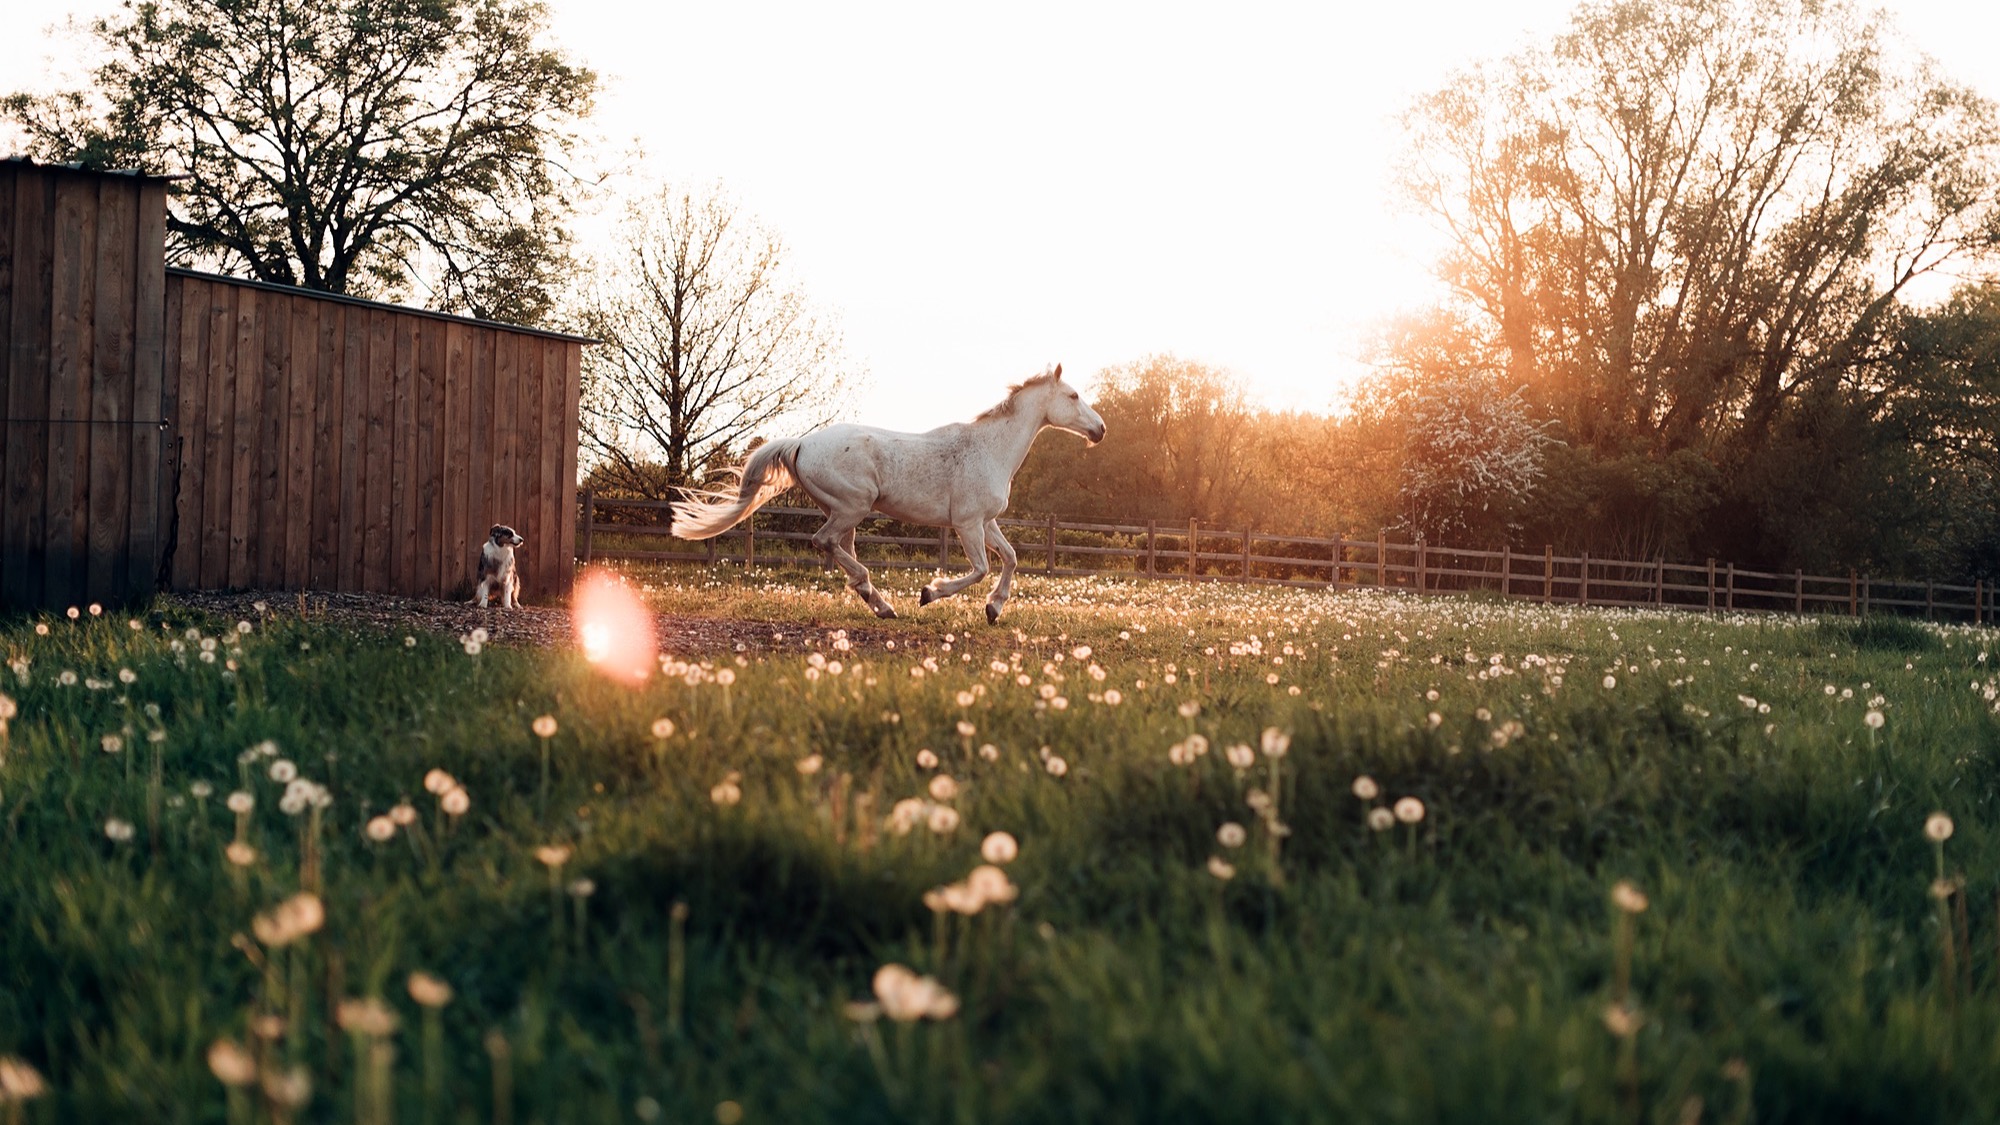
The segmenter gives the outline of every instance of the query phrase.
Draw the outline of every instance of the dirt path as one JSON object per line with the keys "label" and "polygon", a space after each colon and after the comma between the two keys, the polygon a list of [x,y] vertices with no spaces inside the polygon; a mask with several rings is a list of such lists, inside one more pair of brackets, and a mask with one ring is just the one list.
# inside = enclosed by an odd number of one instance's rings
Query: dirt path
{"label": "dirt path", "polygon": [[[488,643],[541,648],[569,647],[575,643],[569,609],[560,607],[523,607],[506,611],[461,603],[362,593],[311,593],[250,591],[227,593],[208,592],[166,595],[166,600],[228,617],[257,620],[261,601],[269,615],[300,616],[399,635],[422,631],[458,638],[480,627],[488,631]],[[857,648],[883,648],[890,639],[922,649],[923,642],[871,629],[659,614],[655,616],[662,648],[682,656],[741,652],[800,651],[828,648],[835,630],[845,628],[849,643]]]}

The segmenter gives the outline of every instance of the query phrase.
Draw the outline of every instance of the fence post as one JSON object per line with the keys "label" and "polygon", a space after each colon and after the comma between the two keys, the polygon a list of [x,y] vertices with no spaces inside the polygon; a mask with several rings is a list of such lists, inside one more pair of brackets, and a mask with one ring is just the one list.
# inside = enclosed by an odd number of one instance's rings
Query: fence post
{"label": "fence post", "polygon": [[1803,570],[1798,568],[1795,572],[1795,613],[1802,615],[1804,611],[1803,590]]}
{"label": "fence post", "polygon": [[1052,576],[1054,572],[1056,563],[1057,518],[1053,513],[1047,519],[1047,537],[1045,573]]}
{"label": "fence post", "polygon": [[1251,578],[1251,532],[1247,527],[1243,533],[1242,548],[1242,570],[1244,582],[1248,583]]}
{"label": "fence post", "polygon": [[1331,540],[1330,559],[1331,566],[1330,579],[1330,587],[1337,592],[1342,589],[1341,572],[1341,557],[1343,546],[1342,537],[1337,533]]}
{"label": "fence post", "polygon": [[939,527],[938,564],[940,571],[948,566],[949,536],[950,529],[945,527]]}
{"label": "fence post", "polygon": [[1420,595],[1426,593],[1427,543],[1420,535],[1416,543],[1416,592]]}
{"label": "fence post", "polygon": [[1157,560],[1156,547],[1157,521],[1149,519],[1147,524],[1146,541],[1146,572],[1149,577],[1157,576],[1156,564]]}
{"label": "fence post", "polygon": [[583,508],[583,521],[581,551],[582,561],[587,564],[592,560],[592,535],[594,523],[594,490],[585,488],[582,492]]}
{"label": "fence post", "polygon": [[1545,544],[1545,556],[1543,600],[1546,604],[1553,601],[1553,544]]}
{"label": "fence post", "polygon": [[1975,584],[1974,613],[1974,622],[1976,626],[1984,623],[1984,603],[1985,597],[1983,580],[1976,580]]}
{"label": "fence post", "polygon": [[1734,613],[1735,577],[1735,569],[1733,561],[1727,564],[1726,579],[1727,583],[1726,598],[1726,610]]}
{"label": "fence post", "polygon": [[1934,620],[1934,582],[1927,579],[1926,586],[1926,620]]}
{"label": "fence post", "polygon": [[1199,564],[1198,537],[1198,519],[1191,517],[1189,521],[1188,540],[1187,544],[1188,552],[1188,573],[1191,581],[1198,576]]}
{"label": "fence post", "polygon": [[1377,575],[1376,586],[1385,588],[1387,584],[1386,573],[1386,531],[1378,528],[1377,551]]}
{"label": "fence post", "polygon": [[1589,592],[1589,556],[1587,551],[1582,551],[1580,555],[1579,586],[1579,604],[1587,607]]}
{"label": "fence post", "polygon": [[755,564],[756,542],[754,522],[756,518],[754,514],[745,520],[743,525],[746,532],[746,545],[745,566],[746,570],[754,569]]}
{"label": "fence post", "polygon": [[1716,560],[1711,556],[1707,561],[1706,591],[1707,597],[1707,611],[1712,614],[1716,607],[1716,583],[1715,578]]}
{"label": "fence post", "polygon": [[1503,598],[1511,597],[1511,543],[1503,543],[1501,578],[1502,576],[1501,590]]}
{"label": "fence post", "polygon": [[1664,606],[1664,554],[1656,557],[1654,601],[1657,606]]}

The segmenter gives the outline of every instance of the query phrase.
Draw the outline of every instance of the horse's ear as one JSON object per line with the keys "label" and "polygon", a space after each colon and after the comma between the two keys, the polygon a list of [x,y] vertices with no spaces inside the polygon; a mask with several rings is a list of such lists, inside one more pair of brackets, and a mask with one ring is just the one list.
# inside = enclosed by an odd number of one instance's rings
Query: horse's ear
{"label": "horse's ear", "polygon": [[1062,377],[1062,367],[1060,363],[1056,363],[1051,369],[1051,378],[1058,380]]}

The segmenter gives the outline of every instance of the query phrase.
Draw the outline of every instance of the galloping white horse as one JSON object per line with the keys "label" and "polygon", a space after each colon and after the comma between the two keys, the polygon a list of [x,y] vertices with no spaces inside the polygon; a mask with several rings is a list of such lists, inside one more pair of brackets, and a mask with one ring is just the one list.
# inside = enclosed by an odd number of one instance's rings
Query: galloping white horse
{"label": "galloping white horse", "polygon": [[1041,429],[1051,426],[1079,434],[1093,445],[1104,439],[1105,422],[1062,378],[1059,364],[1011,388],[1006,399],[968,423],[950,424],[918,435],[850,424],[833,425],[801,437],[772,440],[757,448],[740,469],[738,490],[693,492],[672,506],[674,535],[695,541],[719,535],[796,483],[829,515],[812,539],[813,545],[849,575],[849,586],[883,619],[897,616],[892,606],[871,583],[869,572],[854,554],[855,527],[875,513],[907,523],[955,529],[973,569],[965,575],[934,580],[922,590],[920,605],[953,595],[988,576],[988,550],[1000,555],[1002,573],[985,607],[989,623],[996,622],[1009,595],[1018,556],[1001,533],[997,518],[1008,504],[1012,480]]}

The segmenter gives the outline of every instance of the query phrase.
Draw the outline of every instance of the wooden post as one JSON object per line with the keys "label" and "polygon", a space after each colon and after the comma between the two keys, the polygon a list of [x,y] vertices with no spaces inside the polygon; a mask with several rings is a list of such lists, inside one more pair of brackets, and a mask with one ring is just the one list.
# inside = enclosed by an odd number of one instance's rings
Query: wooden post
{"label": "wooden post", "polygon": [[1150,578],[1157,575],[1157,549],[1156,545],[1157,521],[1149,519],[1146,534],[1146,573]]}
{"label": "wooden post", "polygon": [[945,527],[939,527],[938,564],[940,571],[948,566],[949,536],[950,529]]}
{"label": "wooden post", "polygon": [[1546,604],[1553,601],[1553,546],[1545,543],[1545,564],[1543,600]]}
{"label": "wooden post", "polygon": [[581,551],[582,561],[587,564],[592,560],[592,535],[594,524],[594,490],[585,488],[582,492],[583,506],[583,521]]}
{"label": "wooden post", "polygon": [[1387,583],[1386,572],[1386,531],[1378,528],[1377,551],[1377,578],[1376,583],[1378,587],[1386,587]]}
{"label": "wooden post", "polygon": [[1188,553],[1188,572],[1190,581],[1197,577],[1199,570],[1198,533],[1198,520],[1191,517],[1189,521],[1188,539],[1187,543]]}
{"label": "wooden post", "polygon": [[1426,592],[1426,580],[1427,546],[1424,538],[1418,537],[1416,544],[1415,562],[1416,568],[1416,575],[1415,579],[1416,591],[1420,595]]}
{"label": "wooden post", "polygon": [[1251,532],[1247,527],[1243,533],[1242,548],[1242,570],[1243,578],[1246,583],[1251,579]]}
{"label": "wooden post", "polygon": [[1664,555],[1656,557],[1654,592],[1654,602],[1656,606],[1664,606]]}
{"label": "wooden post", "polygon": [[1712,556],[1707,561],[1706,591],[1707,595],[1707,611],[1713,613],[1716,607],[1716,581],[1715,577],[1716,561]]}
{"label": "wooden post", "polygon": [[1501,578],[1502,576],[1501,591],[1503,597],[1511,597],[1511,544],[1503,543]]}
{"label": "wooden post", "polygon": [[1795,572],[1795,613],[1803,615],[1804,611],[1803,588],[1803,570],[1798,568]]}
{"label": "wooden post", "polygon": [[1727,584],[1726,595],[1726,610],[1733,613],[1735,609],[1734,601],[1735,589],[1735,570],[1733,561],[1727,564],[1726,580]]}
{"label": "wooden post", "polygon": [[1341,572],[1341,557],[1343,545],[1342,537],[1337,534],[1333,537],[1330,555],[1331,570],[1330,575],[1330,585],[1333,590],[1338,591],[1342,589]]}
{"label": "wooden post", "polygon": [[1926,586],[1926,620],[1934,620],[1934,583],[1927,579]]}
{"label": "wooden post", "polygon": [[1582,551],[1580,555],[1579,586],[1579,604],[1587,606],[1589,594],[1589,556],[1587,551]]}
{"label": "wooden post", "polygon": [[746,532],[745,540],[746,544],[745,566],[746,570],[753,569],[755,564],[756,544],[754,521],[756,516],[754,514],[745,520],[743,525]]}
{"label": "wooden post", "polygon": [[1057,517],[1052,513],[1047,519],[1047,537],[1045,573],[1052,576],[1055,570],[1057,553],[1056,545],[1057,529]]}
{"label": "wooden post", "polygon": [[1978,625],[1984,623],[1984,587],[1983,580],[1976,580],[1975,584],[1974,613],[1974,624]]}

